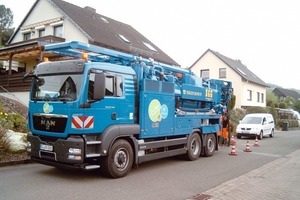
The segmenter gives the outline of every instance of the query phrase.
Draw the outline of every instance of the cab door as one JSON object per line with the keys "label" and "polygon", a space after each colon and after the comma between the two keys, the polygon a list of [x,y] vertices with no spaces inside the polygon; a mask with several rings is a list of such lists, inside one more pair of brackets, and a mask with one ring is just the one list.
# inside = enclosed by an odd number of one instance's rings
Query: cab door
{"label": "cab door", "polygon": [[271,130],[271,124],[269,122],[269,118],[267,117],[263,117],[263,123],[262,121],[263,130],[263,134],[266,135],[270,134]]}

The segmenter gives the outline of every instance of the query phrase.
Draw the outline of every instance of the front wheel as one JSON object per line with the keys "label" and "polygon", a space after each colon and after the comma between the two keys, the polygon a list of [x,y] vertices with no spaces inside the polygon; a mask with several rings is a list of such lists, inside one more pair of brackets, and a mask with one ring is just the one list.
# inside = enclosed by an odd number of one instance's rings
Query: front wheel
{"label": "front wheel", "polygon": [[204,150],[204,156],[209,157],[213,155],[215,151],[216,145],[216,138],[214,134],[208,134],[206,138]]}
{"label": "front wheel", "polygon": [[273,136],[274,138],[274,130],[271,130],[271,134],[268,136],[272,138]]}
{"label": "front wheel", "polygon": [[260,131],[260,133],[258,139],[261,140],[262,140],[263,136],[263,131]]}
{"label": "front wheel", "polygon": [[128,141],[121,139],[115,142],[110,149],[108,156],[103,159],[102,162],[102,168],[106,174],[114,178],[120,178],[126,176],[130,171],[132,167],[133,163],[133,151],[131,146]]}
{"label": "front wheel", "polygon": [[188,142],[188,150],[186,154],[186,159],[191,161],[195,160],[200,156],[202,147],[201,141],[200,137],[198,133],[194,133],[189,137]]}

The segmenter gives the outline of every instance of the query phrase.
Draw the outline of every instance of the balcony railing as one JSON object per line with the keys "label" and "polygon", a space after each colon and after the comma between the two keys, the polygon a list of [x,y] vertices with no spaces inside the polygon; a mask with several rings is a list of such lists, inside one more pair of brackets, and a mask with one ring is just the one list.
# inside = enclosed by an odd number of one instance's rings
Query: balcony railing
{"label": "balcony railing", "polygon": [[0,91],[1,93],[14,92],[25,92],[30,90],[30,86],[31,80],[24,80],[23,82],[23,78],[25,74],[26,73],[14,73],[16,74],[7,75],[9,74],[4,74],[0,75]]}

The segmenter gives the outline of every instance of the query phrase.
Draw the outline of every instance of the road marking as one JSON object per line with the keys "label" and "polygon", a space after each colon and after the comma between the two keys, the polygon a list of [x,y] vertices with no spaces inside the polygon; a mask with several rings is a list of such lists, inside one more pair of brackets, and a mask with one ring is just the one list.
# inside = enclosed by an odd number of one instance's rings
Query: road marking
{"label": "road marking", "polygon": [[[262,155],[262,156],[275,157],[280,158],[278,157],[283,157],[283,155],[273,154],[268,153],[264,153],[254,152],[252,150],[251,154]],[[241,150],[240,152],[242,152]]]}

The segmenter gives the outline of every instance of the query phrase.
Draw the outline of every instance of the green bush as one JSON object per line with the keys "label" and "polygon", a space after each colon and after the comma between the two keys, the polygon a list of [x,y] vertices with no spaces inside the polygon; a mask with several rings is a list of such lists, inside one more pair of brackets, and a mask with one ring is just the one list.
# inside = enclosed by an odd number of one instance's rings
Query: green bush
{"label": "green bush", "polygon": [[255,113],[269,113],[268,110],[268,108],[264,107],[250,107],[246,109],[246,114]]}
{"label": "green bush", "polygon": [[19,132],[24,132],[24,133],[28,132],[27,125],[26,126],[26,121],[21,115],[13,113],[7,113],[3,111],[0,111],[0,126],[1,126],[6,129],[8,129]]}
{"label": "green bush", "polygon": [[289,127],[299,127],[298,121],[293,119],[277,119],[277,126],[282,127],[284,126],[282,125],[286,122],[290,123],[289,124],[288,128]]}
{"label": "green bush", "polygon": [[235,110],[231,110],[229,111],[230,121],[229,128],[229,132],[231,136],[234,135],[235,135],[236,131],[236,127],[239,123],[239,122],[245,115],[245,110],[241,109],[233,109]]}

